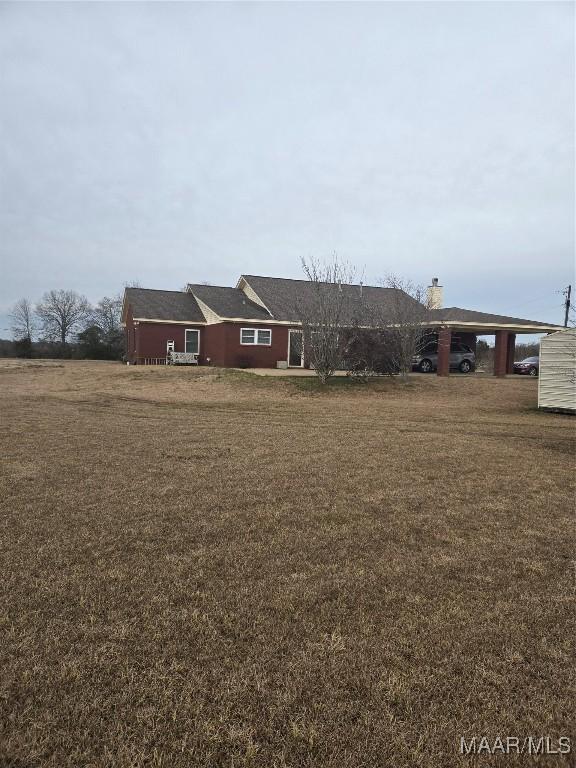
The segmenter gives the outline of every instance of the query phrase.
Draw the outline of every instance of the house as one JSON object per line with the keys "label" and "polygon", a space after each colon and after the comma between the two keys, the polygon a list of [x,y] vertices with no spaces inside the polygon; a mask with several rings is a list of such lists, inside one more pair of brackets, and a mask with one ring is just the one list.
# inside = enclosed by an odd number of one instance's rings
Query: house
{"label": "house", "polygon": [[538,397],[538,405],[539,409],[576,414],[576,328],[567,328],[542,338],[540,346]]}
{"label": "house", "polygon": [[[126,287],[122,313],[126,336],[127,361],[133,364],[164,364],[169,352],[184,353],[199,364],[226,367],[303,367],[308,364],[297,308],[310,294],[312,287],[310,281],[248,275],[242,275],[234,288],[191,283],[182,292]],[[448,375],[450,346],[453,336],[474,348],[477,335],[494,334],[496,339],[495,360],[495,374],[502,376],[512,372],[516,333],[545,333],[558,330],[559,326],[511,317],[452,307],[442,308],[442,288],[435,277],[429,289],[430,329],[438,333],[439,343],[438,375]],[[383,317],[392,300],[415,301],[399,289],[358,285],[343,285],[339,288],[347,293],[350,307],[366,302],[379,308]]]}

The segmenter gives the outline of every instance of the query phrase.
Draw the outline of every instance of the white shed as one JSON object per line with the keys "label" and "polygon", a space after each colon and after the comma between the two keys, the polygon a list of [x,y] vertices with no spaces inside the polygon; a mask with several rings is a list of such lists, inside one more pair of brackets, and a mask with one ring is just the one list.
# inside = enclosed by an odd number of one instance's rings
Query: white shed
{"label": "white shed", "polygon": [[567,328],[544,337],[541,341],[540,348],[538,398],[538,407],[542,409],[571,413],[576,413],[576,328]]}

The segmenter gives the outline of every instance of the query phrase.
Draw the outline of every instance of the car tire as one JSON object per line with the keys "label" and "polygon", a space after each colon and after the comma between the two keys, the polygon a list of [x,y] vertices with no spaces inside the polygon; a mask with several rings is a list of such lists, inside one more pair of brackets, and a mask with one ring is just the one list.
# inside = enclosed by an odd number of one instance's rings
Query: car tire
{"label": "car tire", "polygon": [[534,377],[536,377],[538,374],[538,369],[535,367],[531,367],[528,372],[529,376]]}
{"label": "car tire", "polygon": [[469,360],[464,360],[460,363],[459,368],[460,372],[465,374],[471,372],[472,368],[472,365]]}
{"label": "car tire", "polygon": [[433,369],[433,367],[432,362],[428,359],[423,359],[419,364],[418,368],[420,372],[425,373],[431,373]]}

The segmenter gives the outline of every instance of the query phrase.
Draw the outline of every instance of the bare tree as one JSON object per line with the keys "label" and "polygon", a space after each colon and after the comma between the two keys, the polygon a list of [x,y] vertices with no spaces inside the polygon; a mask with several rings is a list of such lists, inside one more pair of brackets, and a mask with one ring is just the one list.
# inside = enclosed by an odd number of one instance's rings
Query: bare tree
{"label": "bare tree", "polygon": [[350,284],[354,277],[354,271],[349,265],[339,262],[335,256],[332,261],[324,264],[314,259],[308,262],[302,259],[302,267],[308,281],[307,289],[303,290],[297,302],[296,311],[303,330],[305,349],[321,383],[326,383],[339,367],[341,363],[341,330],[352,322],[354,304],[351,300]]}
{"label": "bare tree", "polygon": [[390,274],[381,281],[382,287],[389,289],[386,299],[382,304],[366,306],[364,310],[365,325],[385,329],[387,347],[395,370],[399,373],[402,379],[406,380],[412,368],[413,357],[430,341],[430,335],[427,331],[427,325],[430,320],[430,308],[425,288],[403,278]]}
{"label": "bare tree", "polygon": [[26,298],[22,298],[13,306],[10,314],[12,335],[14,339],[18,341],[26,339],[32,340],[37,330],[37,324],[32,303]]}
{"label": "bare tree", "polygon": [[121,324],[121,320],[123,300],[121,296],[103,297],[97,304],[90,313],[88,326],[79,334],[78,339],[84,346],[86,351],[92,356],[104,357],[108,359],[120,359],[124,349],[124,334]]}
{"label": "bare tree", "polygon": [[[475,352],[476,360],[476,366],[477,370],[482,370],[492,372],[493,370],[494,349],[483,339],[478,339]],[[518,354],[518,346],[516,349],[516,354]]]}
{"label": "bare tree", "polygon": [[103,297],[94,308],[92,312],[92,320],[94,324],[98,326],[104,335],[108,337],[112,336],[120,331],[121,327],[121,319],[122,305],[123,301],[121,296],[116,296],[112,297]]}
{"label": "bare tree", "polygon": [[58,341],[65,346],[71,333],[76,330],[83,322],[89,318],[90,310],[90,305],[87,299],[73,290],[52,290],[44,294],[41,301],[36,305],[36,313],[41,323],[42,329],[46,338]]}

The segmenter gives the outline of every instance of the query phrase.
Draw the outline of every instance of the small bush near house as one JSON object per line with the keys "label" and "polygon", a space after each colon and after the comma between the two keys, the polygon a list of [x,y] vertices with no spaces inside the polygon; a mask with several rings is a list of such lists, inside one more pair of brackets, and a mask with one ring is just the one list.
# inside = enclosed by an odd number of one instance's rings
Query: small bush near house
{"label": "small bush near house", "polygon": [[342,351],[343,367],[349,374],[358,376],[371,375],[391,375],[397,373],[398,369],[393,352],[394,341],[388,332],[382,330],[358,329],[349,329],[342,333]]}

